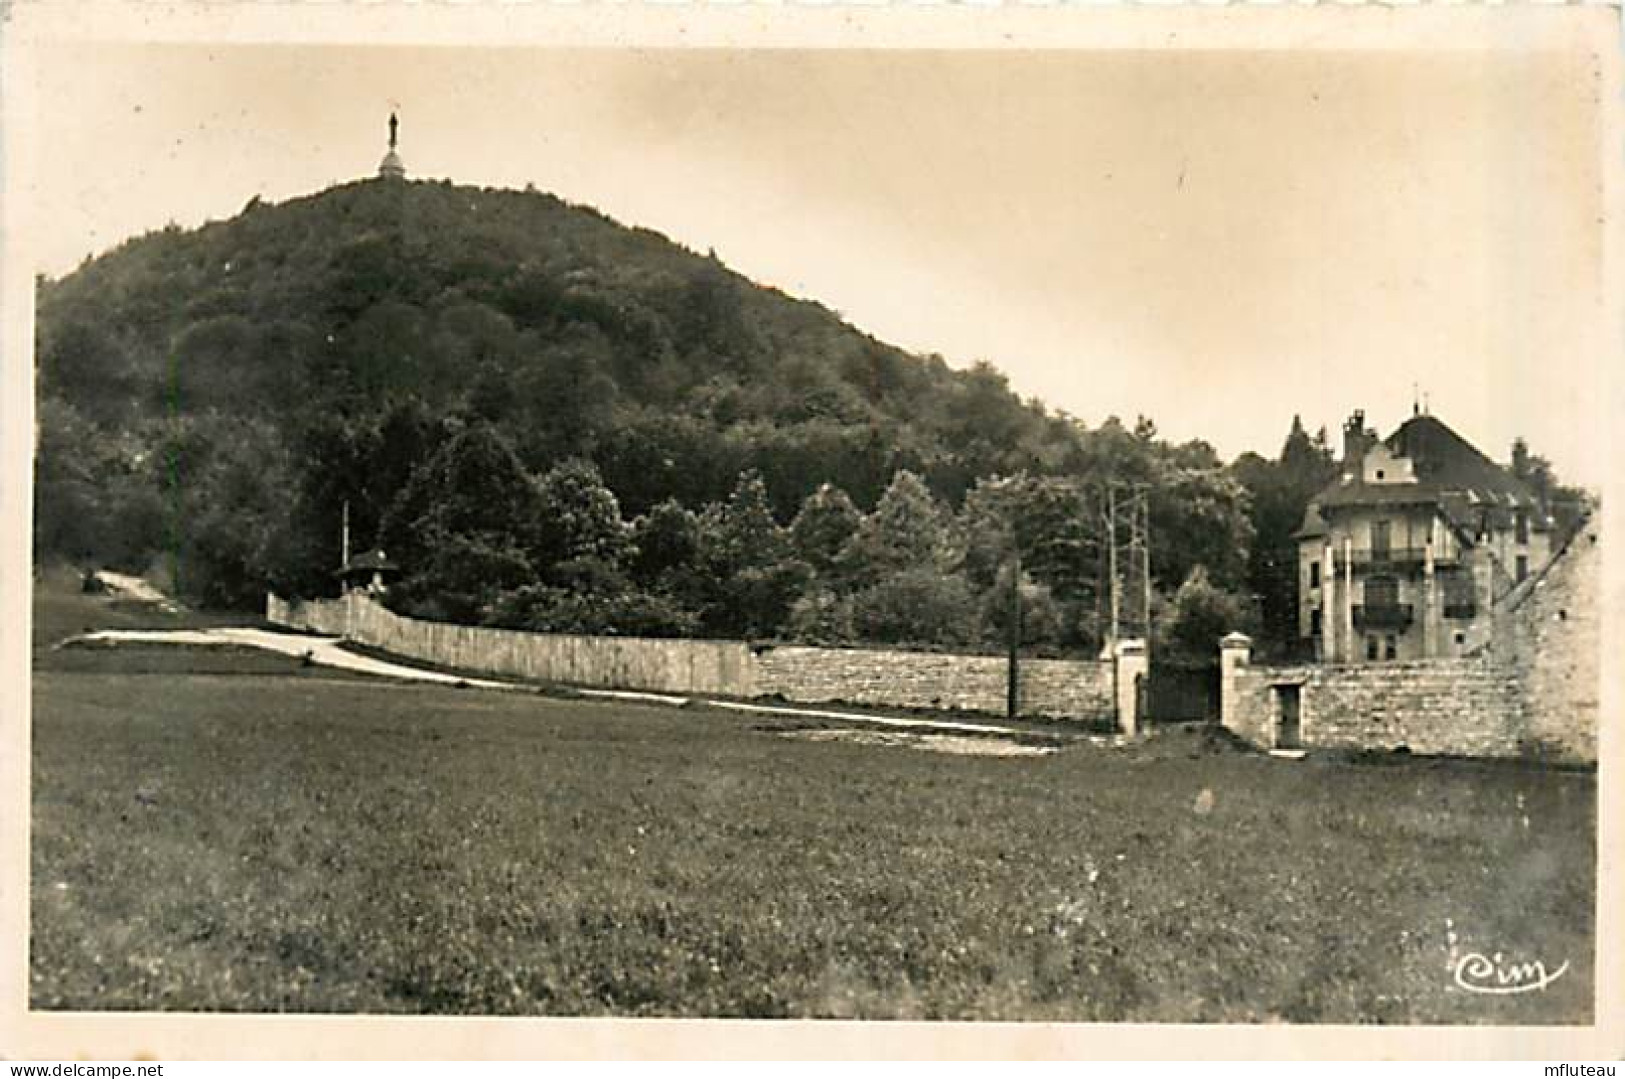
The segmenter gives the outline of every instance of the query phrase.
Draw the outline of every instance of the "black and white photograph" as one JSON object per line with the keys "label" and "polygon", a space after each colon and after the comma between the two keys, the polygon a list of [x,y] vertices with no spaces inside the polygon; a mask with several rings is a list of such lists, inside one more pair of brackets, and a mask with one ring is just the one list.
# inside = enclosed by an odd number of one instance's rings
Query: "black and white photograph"
{"label": "black and white photograph", "polygon": [[[1618,656],[1604,645],[1625,596],[1605,562],[1618,452],[1618,10],[1602,8],[1117,13],[1076,9],[823,13],[749,33],[749,11],[621,11],[604,33],[575,7],[511,36],[452,32],[329,35],[268,5],[221,5],[162,34],[128,11],[119,33],[27,2],[13,6],[6,43],[6,560],[8,916],[16,918],[14,1035],[66,1058],[102,1015],[166,1022],[355,1017],[791,1021],[807,1056],[890,1031],[973,1054],[1047,1030],[1020,1055],[1089,1055],[1086,1032],[1181,1027],[1319,1055],[1318,1031],[1410,1031],[1421,1055],[1492,1039],[1499,1055],[1625,1052],[1608,998],[1621,974],[1601,758],[1618,750]],[[99,1044],[110,1055],[280,1053],[246,1025]],[[371,6],[398,31],[413,5]]]}

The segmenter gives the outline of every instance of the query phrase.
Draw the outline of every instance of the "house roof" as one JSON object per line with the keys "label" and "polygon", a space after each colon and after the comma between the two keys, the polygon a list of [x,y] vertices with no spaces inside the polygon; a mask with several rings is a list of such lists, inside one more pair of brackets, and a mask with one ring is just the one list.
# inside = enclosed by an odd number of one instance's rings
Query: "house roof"
{"label": "house roof", "polygon": [[1314,538],[1325,535],[1328,531],[1325,519],[1321,514],[1317,502],[1311,501],[1306,506],[1301,524],[1293,534],[1293,538],[1300,539]]}
{"label": "house roof", "polygon": [[1486,524],[1496,527],[1509,526],[1514,510],[1535,510],[1531,525],[1538,529],[1549,526],[1534,492],[1508,471],[1495,463],[1437,418],[1421,414],[1405,422],[1383,442],[1390,451],[1411,461],[1416,479],[1414,483],[1365,484],[1358,475],[1346,480],[1341,477],[1322,491],[1314,501],[1321,513],[1339,507],[1386,505],[1438,505],[1452,524],[1471,532]]}
{"label": "house roof", "polygon": [[337,572],[341,575],[360,572],[398,570],[400,566],[389,560],[382,549],[374,548],[353,557]]}

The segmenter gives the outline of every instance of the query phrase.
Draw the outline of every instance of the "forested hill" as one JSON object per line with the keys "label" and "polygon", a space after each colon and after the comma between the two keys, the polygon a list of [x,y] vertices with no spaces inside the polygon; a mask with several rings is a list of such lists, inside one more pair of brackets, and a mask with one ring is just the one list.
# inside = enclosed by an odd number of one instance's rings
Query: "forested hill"
{"label": "forested hill", "polygon": [[780,510],[788,513],[821,480],[837,474],[859,505],[871,505],[899,466],[919,470],[940,493],[955,499],[982,473],[1058,466],[1070,443],[1067,425],[1019,401],[991,368],[962,372],[877,342],[821,307],[751,283],[716,260],[545,194],[464,187],[445,183],[364,181],[272,207],[251,202],[237,218],[189,232],[171,229],[134,240],[40,290],[41,385],[101,425],[131,430],[150,418],[220,411],[263,420],[280,433],[327,440],[349,424],[406,410],[489,419],[511,438],[525,462],[538,471],[571,454],[590,456],[631,514],[669,495],[695,504],[727,494],[742,466],[759,466]]}
{"label": "forested hill", "polygon": [[996,545],[1016,527],[1037,609],[1054,601],[1054,634],[1087,644],[1100,593],[1101,536],[1083,494],[1117,482],[1151,489],[1157,593],[1169,596],[1200,566],[1216,587],[1242,591],[1251,527],[1245,493],[1206,444],[1167,445],[1146,420],[1131,431],[1114,420],[1094,429],[1017,398],[990,365],[960,371],[873,340],[821,306],[751,283],[715,259],[542,193],[369,179],[275,206],[252,201],[232,220],[138,237],[39,289],[40,444],[35,539],[37,557],[127,567],[171,566],[181,590],[210,603],[254,604],[268,585],[305,595],[332,589],[345,503],[357,550],[379,541],[409,566],[399,601],[423,613],[537,626],[656,632],[783,633],[795,607],[804,634],[971,641],[997,630]]}

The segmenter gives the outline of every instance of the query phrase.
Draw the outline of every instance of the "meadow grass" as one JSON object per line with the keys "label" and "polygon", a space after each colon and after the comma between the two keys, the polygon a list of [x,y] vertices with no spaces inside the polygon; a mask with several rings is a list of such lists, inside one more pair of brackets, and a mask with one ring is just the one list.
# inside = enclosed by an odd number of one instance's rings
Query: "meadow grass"
{"label": "meadow grass", "polygon": [[[956,757],[911,748],[784,738],[786,723],[742,715],[339,678],[317,672],[143,671],[112,651],[34,677],[31,1004],[40,1009],[85,1009],[1300,1022],[1589,1022],[1591,1011],[1595,778],[1592,774],[1421,759],[1382,765],[1263,758],[1204,739],[1167,738],[1124,750],[1078,743],[1045,757]],[[1495,998],[1451,988],[1451,946],[1571,966],[1545,991]]]}

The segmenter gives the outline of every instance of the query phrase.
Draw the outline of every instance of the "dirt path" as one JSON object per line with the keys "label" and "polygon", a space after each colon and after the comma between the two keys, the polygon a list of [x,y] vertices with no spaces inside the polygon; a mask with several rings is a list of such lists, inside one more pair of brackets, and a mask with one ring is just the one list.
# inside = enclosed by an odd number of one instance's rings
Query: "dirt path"
{"label": "dirt path", "polygon": [[[342,639],[251,628],[169,630],[101,630],[69,638],[58,646],[80,643],[109,643],[168,644],[198,646],[248,646],[307,660],[315,664],[384,678],[488,689],[529,691],[536,688],[520,683],[480,679],[404,665],[358,654],[341,647]],[[1001,725],[942,719],[898,717],[829,709],[777,706],[743,702],[699,699],[691,701],[709,707],[760,714],[846,722],[921,733],[930,732],[1007,737],[1031,736],[1036,732]],[[690,705],[691,697],[625,690],[574,688],[582,697],[637,701],[675,706]]]}
{"label": "dirt path", "polygon": [[178,612],[180,608],[174,601],[143,578],[103,569],[96,572],[94,576],[105,587],[111,591],[128,598],[152,604],[162,610],[171,613]]}
{"label": "dirt path", "polygon": [[522,688],[513,684],[465,677],[398,664],[356,654],[340,647],[340,638],[321,637],[248,628],[222,628],[199,630],[103,630],[82,635],[63,642],[117,642],[198,645],[232,645],[254,647],[294,657],[304,657],[319,665],[389,678],[496,689]]}

